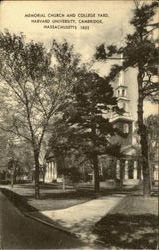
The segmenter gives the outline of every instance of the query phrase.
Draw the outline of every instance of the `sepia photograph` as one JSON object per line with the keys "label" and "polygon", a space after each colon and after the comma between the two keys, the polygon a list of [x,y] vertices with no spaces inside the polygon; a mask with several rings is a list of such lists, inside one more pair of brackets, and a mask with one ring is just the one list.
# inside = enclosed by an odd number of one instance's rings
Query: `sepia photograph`
{"label": "sepia photograph", "polygon": [[159,87],[159,2],[155,0],[71,0],[48,0],[44,1],[32,0],[1,0],[0,5],[0,250],[15,249],[83,249],[87,250],[100,249],[159,249]]}

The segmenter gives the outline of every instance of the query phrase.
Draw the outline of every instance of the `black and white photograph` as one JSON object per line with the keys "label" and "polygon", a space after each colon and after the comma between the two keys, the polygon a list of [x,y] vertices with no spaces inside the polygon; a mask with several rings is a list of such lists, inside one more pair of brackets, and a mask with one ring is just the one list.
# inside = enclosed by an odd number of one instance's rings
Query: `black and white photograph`
{"label": "black and white photograph", "polygon": [[159,243],[159,83],[159,2],[155,0],[71,0],[22,1],[14,0],[1,0],[0,5],[0,250],[15,249],[77,249],[81,250],[116,249],[159,249]]}

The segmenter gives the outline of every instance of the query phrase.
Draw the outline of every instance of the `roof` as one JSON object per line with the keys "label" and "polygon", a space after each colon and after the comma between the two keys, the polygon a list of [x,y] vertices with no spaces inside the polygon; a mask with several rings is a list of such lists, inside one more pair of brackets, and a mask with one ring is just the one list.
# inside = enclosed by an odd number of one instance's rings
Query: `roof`
{"label": "roof", "polygon": [[136,147],[132,145],[127,145],[129,146],[123,146],[121,149],[122,153],[126,154],[128,156],[136,156],[137,154],[137,148]]}

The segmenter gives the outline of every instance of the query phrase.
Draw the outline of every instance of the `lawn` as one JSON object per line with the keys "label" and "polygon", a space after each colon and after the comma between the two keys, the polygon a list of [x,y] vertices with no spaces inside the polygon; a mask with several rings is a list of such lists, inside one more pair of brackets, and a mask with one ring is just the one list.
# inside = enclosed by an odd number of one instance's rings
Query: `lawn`
{"label": "lawn", "polygon": [[65,190],[62,189],[61,185],[51,184],[53,185],[41,185],[40,192],[40,199],[38,199],[38,200],[34,198],[34,186],[30,184],[28,185],[15,185],[13,189],[9,188],[10,187],[1,189],[4,194],[8,197],[11,202],[22,211],[27,212],[39,211],[48,210],[54,210],[67,208],[75,205],[83,203],[92,199],[96,196],[95,195],[94,193],[86,190],[85,192],[82,190],[77,190],[71,186],[67,186]]}

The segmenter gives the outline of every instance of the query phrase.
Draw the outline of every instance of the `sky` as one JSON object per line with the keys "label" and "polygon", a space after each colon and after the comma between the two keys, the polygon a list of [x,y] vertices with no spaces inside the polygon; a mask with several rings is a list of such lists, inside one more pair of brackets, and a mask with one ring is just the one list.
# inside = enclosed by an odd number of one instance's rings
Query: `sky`
{"label": "sky", "polygon": [[[93,52],[96,45],[104,41],[105,41],[111,44],[112,43],[120,42],[121,32],[123,37],[128,32],[130,28],[129,21],[132,15],[132,10],[131,10],[134,5],[133,1],[57,1],[8,1],[4,1],[1,5],[1,23],[2,29],[7,28],[13,32],[22,32],[26,35],[27,39],[39,40],[43,42],[48,46],[51,46],[52,39],[63,40],[61,39],[66,38],[70,42],[75,44],[76,49],[82,53],[85,58],[89,58],[89,57]],[[52,14],[61,13],[68,14],[75,13],[76,15],[80,14],[97,13],[103,14],[108,14],[109,17],[103,18],[103,24],[91,25],[89,31],[85,30],[63,30],[43,29],[43,24],[31,23],[31,18],[26,18],[24,14],[29,14],[38,13]]]}
{"label": "sky", "polygon": [[[123,42],[124,38],[128,33],[132,32],[132,28],[129,23],[133,15],[134,1],[113,1],[108,1],[2,1],[0,7],[0,22],[1,30],[7,29],[12,32],[18,33],[22,32],[26,37],[27,41],[31,41],[31,40],[43,42],[47,48],[51,48],[52,40],[55,39],[59,41],[65,39],[75,46],[75,51],[80,53],[84,62],[89,62],[94,54],[96,46],[104,42],[108,45],[112,44],[120,46]],[[76,18],[70,18],[76,21],[77,30],[71,29],[43,29],[44,23],[34,23],[30,21],[39,19],[41,20],[48,19],[48,14],[64,14],[65,16],[68,14],[75,14]],[[86,19],[93,20],[102,19],[103,24],[90,24],[89,30],[79,29],[84,24],[78,24],[79,20],[84,20]],[[96,64],[96,67],[102,75],[107,74],[110,68],[110,61],[106,64]],[[155,113],[156,107],[146,103],[145,113],[146,117],[150,113]],[[96,18],[76,17],[79,15],[95,14],[97,16],[98,14],[107,16],[102,18]],[[36,18],[24,17],[29,14],[45,14],[46,18]],[[50,19],[50,21],[60,19],[56,17]],[[132,94],[136,95],[136,89]],[[63,19],[70,19],[65,17]],[[73,25],[72,23],[67,25]]]}

